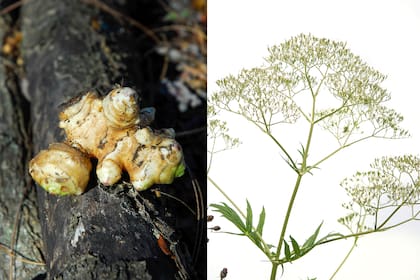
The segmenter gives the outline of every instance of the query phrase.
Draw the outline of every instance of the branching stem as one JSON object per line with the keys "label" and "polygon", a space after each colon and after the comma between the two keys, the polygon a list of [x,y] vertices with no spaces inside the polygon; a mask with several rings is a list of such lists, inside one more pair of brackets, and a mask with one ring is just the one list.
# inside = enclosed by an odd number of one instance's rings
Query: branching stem
{"label": "branching stem", "polygon": [[[308,171],[307,164],[307,160],[309,153],[311,142],[313,136],[315,121],[316,104],[316,100],[317,92],[313,91],[309,78],[307,78],[308,83],[312,94],[312,102],[311,121],[309,131],[305,148],[302,152],[302,163],[299,170],[296,180],[295,184],[289,203],[286,214],[284,219],[282,228],[276,251],[275,260],[278,260],[280,257],[281,251],[289,221],[294,204],[296,197],[298,191],[301,183],[302,178]],[[275,280],[276,275],[278,268],[278,264],[273,263],[272,268],[271,276],[270,280]]]}

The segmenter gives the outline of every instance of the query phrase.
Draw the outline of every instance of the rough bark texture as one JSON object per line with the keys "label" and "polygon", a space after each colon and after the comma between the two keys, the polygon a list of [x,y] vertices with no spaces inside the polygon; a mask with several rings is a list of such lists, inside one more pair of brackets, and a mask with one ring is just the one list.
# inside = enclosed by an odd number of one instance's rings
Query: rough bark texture
{"label": "rough bark texture", "polygon": [[[8,279],[10,274],[15,275],[15,279],[29,279],[44,271],[43,266],[28,264],[22,261],[21,255],[29,259],[42,262],[42,257],[40,253],[42,249],[42,242],[38,218],[35,193],[31,187],[30,180],[26,170],[30,154],[29,136],[27,132],[27,116],[24,110],[29,106],[17,88],[16,79],[12,70],[13,65],[7,63],[5,58],[0,57],[0,224],[0,279]],[[0,17],[0,42],[2,42],[6,32],[10,27],[5,19]],[[18,253],[16,258],[11,259],[12,250]]]}
{"label": "rough bark texture", "polygon": [[[37,186],[37,199],[44,246],[42,252],[46,263],[44,276],[48,279],[205,279],[205,244],[198,238],[203,229],[203,213],[197,218],[176,201],[158,198],[150,192],[136,193],[125,184],[106,188],[98,186],[93,174],[87,193],[80,196],[57,197],[50,195]],[[142,107],[155,106],[157,111],[156,126],[161,127],[173,127],[179,130],[190,129],[197,126],[197,117],[194,122],[188,121],[192,114],[202,114],[198,121],[202,126],[205,118],[205,108],[179,116],[173,100],[157,95],[158,88],[147,82],[156,70],[145,68],[146,52],[153,44],[144,35],[110,19],[112,29],[101,33],[92,28],[91,21],[97,17],[105,17],[98,10],[79,1],[67,0],[30,1],[24,5],[21,12],[23,39],[22,49],[28,86],[27,93],[30,100],[33,135],[32,142],[34,154],[47,147],[49,143],[63,140],[64,136],[58,125],[59,105],[82,92],[94,88],[104,92],[111,89],[112,85],[123,80],[136,89],[142,91],[144,103]],[[14,112],[4,112],[6,125],[0,125],[0,137],[9,137],[11,141],[2,139],[1,145],[11,147],[6,150],[2,149],[1,172],[10,172],[17,181],[4,182],[8,185],[15,184],[17,190],[4,196],[6,192],[1,192],[0,200],[12,198],[16,200],[22,195],[26,181],[17,179],[26,177],[27,150],[22,150],[24,140],[19,133],[18,121],[13,122]],[[205,167],[205,133],[180,139],[187,161],[193,174],[197,174],[202,184]],[[161,186],[165,191],[184,200],[194,209],[195,200],[190,178],[186,175],[169,186]],[[34,229],[34,236],[30,235],[27,242],[37,243],[32,248],[41,248],[39,237]],[[165,254],[158,242],[158,237],[165,240],[171,252]],[[6,93],[0,92],[1,102],[16,102]],[[144,9],[157,4],[152,1],[137,1],[136,5],[143,5]],[[39,252],[25,252],[29,258],[40,259]],[[10,217],[16,210],[7,208],[1,215]],[[43,270],[36,266],[31,277]],[[28,207],[34,207],[33,200],[28,200]],[[28,210],[29,214],[36,216],[36,211]],[[15,279],[27,279],[26,275],[19,276]],[[17,161],[2,160],[9,157]],[[9,107],[1,105],[0,111]],[[9,176],[2,173],[0,179]]]}

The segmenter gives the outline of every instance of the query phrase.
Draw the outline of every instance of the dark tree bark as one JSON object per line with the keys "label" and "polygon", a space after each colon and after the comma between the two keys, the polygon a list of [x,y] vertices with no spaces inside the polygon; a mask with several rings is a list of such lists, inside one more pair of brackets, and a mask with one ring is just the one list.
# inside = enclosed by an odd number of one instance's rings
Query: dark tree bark
{"label": "dark tree bark", "polygon": [[[195,211],[195,216],[176,201],[159,198],[149,191],[137,193],[124,183],[109,188],[98,185],[94,174],[87,192],[80,196],[55,197],[36,187],[38,208],[44,245],[41,251],[45,261],[45,278],[50,279],[205,279],[205,245],[200,237],[203,231],[203,212]],[[143,94],[144,106],[154,106],[157,111],[156,127],[164,126],[184,130],[204,125],[205,115],[204,107],[183,115],[177,113],[175,101],[166,96],[158,96],[156,69],[145,69],[150,64],[150,53],[154,43],[140,32],[120,23],[111,17],[103,14],[94,6],[86,5],[85,1],[63,0],[29,1],[24,5],[21,12],[23,39],[22,51],[25,64],[26,79],[28,86],[26,94],[30,100],[33,152],[37,153],[53,142],[62,141],[64,136],[58,125],[59,105],[79,94],[93,88],[103,92],[110,90],[113,84],[123,81]],[[193,208],[200,192],[192,189],[191,176],[196,173],[203,187],[205,164],[205,133],[180,139],[191,173],[177,180],[170,186],[161,186],[162,190],[180,198]],[[25,145],[25,135],[20,135],[20,122],[25,123],[24,117],[14,116],[20,112],[2,112],[5,124],[0,127],[0,135],[7,135],[11,140],[2,139],[2,145],[16,146],[16,152],[9,155],[11,148],[0,150],[5,159],[18,159],[15,161],[1,161],[15,166],[6,166],[7,171],[19,178],[26,178],[29,147]],[[142,13],[149,16],[149,20],[155,16],[162,16],[154,1],[136,1],[136,7],[143,7]],[[2,191],[0,199],[19,198],[24,194],[26,180],[12,182],[21,188],[5,197]],[[0,110],[6,110],[8,101],[16,109],[16,98],[2,92]],[[98,18],[106,19],[108,25],[106,30],[96,30],[91,23]],[[41,256],[39,252],[27,252],[28,256],[38,260]],[[36,234],[29,242],[34,242],[40,248],[40,240]],[[26,196],[33,198],[33,188],[27,188]],[[163,239],[170,251],[161,248]],[[28,200],[30,207],[34,207],[33,200]],[[32,272],[32,277],[41,270],[37,267],[38,271]],[[28,213],[37,213],[35,208]],[[191,122],[191,116],[195,116],[195,121]]]}
{"label": "dark tree bark", "polygon": [[[0,279],[7,279],[11,273],[17,279],[29,279],[45,270],[41,264],[31,264],[31,262],[42,262],[41,252],[43,248],[37,210],[35,191],[31,187],[31,180],[27,171],[27,164],[30,157],[30,146],[27,122],[27,113],[28,104],[18,90],[12,64],[4,58],[0,56],[0,243]],[[6,31],[10,29],[9,20],[0,17],[0,42],[3,41]],[[13,251],[17,252],[17,256],[12,258]]]}

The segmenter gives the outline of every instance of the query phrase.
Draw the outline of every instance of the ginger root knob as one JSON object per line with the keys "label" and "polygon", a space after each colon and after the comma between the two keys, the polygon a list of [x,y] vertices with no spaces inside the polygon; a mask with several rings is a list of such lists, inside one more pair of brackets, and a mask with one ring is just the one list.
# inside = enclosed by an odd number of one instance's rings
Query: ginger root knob
{"label": "ginger root knob", "polygon": [[35,158],[30,161],[29,173],[37,183],[50,193],[59,195],[74,194],[82,194],[85,190],[89,180],[89,176],[92,166],[89,157],[78,150],[64,143],[52,143],[47,150],[42,150]]}
{"label": "ginger root knob", "polygon": [[[48,150],[40,152],[30,163],[30,174],[37,183],[51,193],[58,194],[80,194],[85,190],[89,177],[91,166],[89,159],[93,157],[99,159],[96,172],[99,181],[106,186],[114,184],[120,180],[122,172],[127,172],[134,187],[138,190],[144,190],[155,184],[169,184],[173,182],[174,178],[182,176],[184,171],[184,165],[182,149],[174,138],[174,133],[172,129],[166,129],[159,131],[154,131],[148,126],[154,117],[154,109],[146,108],[140,111],[136,99],[136,92],[130,88],[125,87],[112,90],[108,95],[102,98],[90,91],[76,100],[72,100],[59,115],[60,120],[59,127],[63,128],[66,134],[66,143],[51,144]],[[58,182],[65,182],[61,186]]]}

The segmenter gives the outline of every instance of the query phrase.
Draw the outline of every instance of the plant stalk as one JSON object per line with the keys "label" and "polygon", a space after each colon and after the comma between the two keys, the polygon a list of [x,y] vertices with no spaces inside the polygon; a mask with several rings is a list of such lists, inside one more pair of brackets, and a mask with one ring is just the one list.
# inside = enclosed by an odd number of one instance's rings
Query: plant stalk
{"label": "plant stalk", "polygon": [[[278,259],[280,255],[282,247],[283,242],[284,240],[287,227],[290,217],[294,203],[296,197],[301,181],[303,175],[302,174],[298,174],[298,175],[293,192],[290,199],[288,207],[283,224],[283,225],[277,248],[276,255],[276,259]],[[276,275],[278,267],[278,263],[273,262],[272,270],[270,280],[275,280]]]}
{"label": "plant stalk", "polygon": [[246,218],[246,216],[235,202],[229,197],[215,181],[209,176],[207,176],[208,179],[216,188],[231,204],[239,213],[245,220]]}
{"label": "plant stalk", "polygon": [[276,265],[275,261],[279,259],[287,228],[291,213],[294,205],[295,199],[301,183],[302,177],[308,172],[307,161],[308,156],[315,125],[316,98],[318,91],[314,93],[310,86],[313,99],[312,102],[311,119],[309,131],[305,148],[302,152],[302,163],[297,176],[293,192],[290,198],[288,207],[283,224],[278,244],[274,261],[271,262],[273,263],[272,270],[270,280],[275,280],[278,268],[278,262]]}
{"label": "plant stalk", "polygon": [[339,271],[343,266],[348,259],[351,254],[356,246],[357,245],[358,237],[355,237],[353,244],[348,252],[337,268],[332,275],[329,280],[331,280],[336,276]]}

